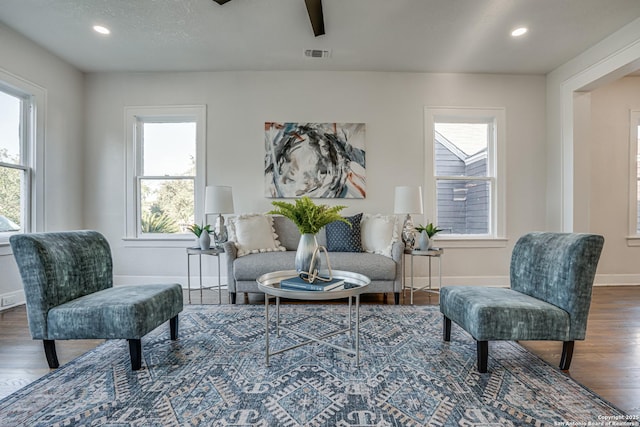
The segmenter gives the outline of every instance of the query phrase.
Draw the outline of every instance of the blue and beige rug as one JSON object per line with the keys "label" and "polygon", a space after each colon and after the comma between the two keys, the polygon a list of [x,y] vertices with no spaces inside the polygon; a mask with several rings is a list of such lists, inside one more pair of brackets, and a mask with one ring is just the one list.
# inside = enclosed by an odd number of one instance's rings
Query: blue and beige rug
{"label": "blue and beige rug", "polygon": [[[623,419],[623,413],[515,343],[505,342],[490,343],[489,373],[480,375],[476,370],[475,342],[464,331],[454,326],[450,344],[441,340],[442,319],[437,307],[425,307],[365,305],[361,307],[361,359],[359,369],[355,365],[352,356],[323,345],[305,346],[271,357],[271,367],[267,368],[264,361],[264,306],[188,306],[180,318],[179,341],[170,341],[167,324],[143,338],[143,370],[131,372],[127,344],[124,340],[109,341],[1,401],[0,406],[0,426],[106,425],[111,426],[415,426],[430,425],[463,426],[585,425],[608,419]],[[282,320],[298,322],[298,327],[310,334],[336,329],[344,319],[347,307],[340,305],[282,305]],[[296,342],[291,336],[271,337],[272,348],[285,348]],[[333,338],[337,344],[347,345],[347,336]]]}

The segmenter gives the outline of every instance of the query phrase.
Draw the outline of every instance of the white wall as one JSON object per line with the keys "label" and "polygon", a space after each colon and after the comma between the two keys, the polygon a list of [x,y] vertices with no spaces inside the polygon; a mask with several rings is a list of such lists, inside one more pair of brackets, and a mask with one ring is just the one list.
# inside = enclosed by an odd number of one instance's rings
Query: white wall
{"label": "white wall", "polygon": [[629,112],[633,109],[640,109],[640,77],[627,77],[590,92],[591,104],[591,176],[590,227],[592,231],[604,235],[606,240],[606,249],[603,253],[599,265],[599,274],[610,283],[638,282],[640,275],[640,266],[637,261],[640,256],[640,247],[631,247],[627,245],[628,228],[629,174],[635,172],[629,168]]}
{"label": "white wall", "polygon": [[575,91],[587,91],[616,80],[631,72],[640,68],[640,18],[638,18],[547,75],[547,102],[546,106],[547,126],[547,206],[546,221],[548,230],[574,231],[574,223],[583,224],[588,222],[588,212],[580,209],[574,209],[574,204],[582,205],[585,203],[580,188],[574,198],[575,180],[588,174],[589,162],[584,157],[574,158],[574,154],[589,147],[589,140],[574,138],[574,112]]}
{"label": "white wall", "polygon": [[[83,90],[84,78],[83,74],[65,62],[0,23],[0,67],[5,71],[45,89],[47,98],[46,113],[44,189],[44,229],[48,231],[55,230],[79,228],[83,227],[83,140]],[[0,295],[19,295],[22,287],[13,256],[4,254],[0,259]]]}
{"label": "white wall", "polygon": [[113,247],[116,276],[145,282],[167,276],[185,282],[187,241],[183,248],[148,248],[132,247],[123,242],[125,202],[124,191],[124,106],[207,104],[207,184],[233,185],[236,212],[263,212],[270,209],[270,200],[263,197],[263,171],[264,163],[263,126],[265,121],[329,121],[366,122],[367,198],[363,200],[339,200],[349,206],[345,213],[366,212],[392,213],[395,185],[422,185],[424,178],[424,106],[505,107],[507,116],[507,248],[449,249],[443,260],[445,282],[483,281],[505,283],[511,249],[517,237],[527,231],[544,229],[545,203],[545,78],[540,76],[479,75],[347,72],[204,72],[200,73],[101,73],[88,75],[86,82],[86,108],[87,140],[84,208],[86,225],[105,233]]}

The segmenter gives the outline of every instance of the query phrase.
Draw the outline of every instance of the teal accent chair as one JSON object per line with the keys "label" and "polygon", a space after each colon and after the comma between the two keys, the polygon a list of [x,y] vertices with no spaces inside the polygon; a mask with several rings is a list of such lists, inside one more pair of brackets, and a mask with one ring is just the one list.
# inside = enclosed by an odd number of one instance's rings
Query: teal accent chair
{"label": "teal accent chair", "polygon": [[444,317],[443,339],[450,342],[452,321],[468,332],[477,341],[477,370],[482,373],[487,372],[488,350],[488,341],[501,340],[551,340],[564,342],[559,369],[568,370],[571,363],[575,340],[585,340],[587,319],[591,301],[593,283],[597,265],[604,243],[604,238],[600,235],[540,232],[534,232],[521,237],[514,247],[510,268],[511,288],[499,288],[472,286],[460,286],[442,287],[440,294],[440,310]]}
{"label": "teal accent chair", "polygon": [[72,231],[64,232],[11,235],[10,242],[23,282],[30,331],[33,339],[42,339],[49,368],[57,368],[59,364],[56,353],[55,340],[82,339],[128,339],[132,370],[140,370],[142,355],[141,338],[156,327],[169,320],[171,340],[177,339],[178,329],[178,314],[183,308],[182,287],[178,284],[157,284],[113,287],[111,251],[108,242],[100,233],[93,231]]}

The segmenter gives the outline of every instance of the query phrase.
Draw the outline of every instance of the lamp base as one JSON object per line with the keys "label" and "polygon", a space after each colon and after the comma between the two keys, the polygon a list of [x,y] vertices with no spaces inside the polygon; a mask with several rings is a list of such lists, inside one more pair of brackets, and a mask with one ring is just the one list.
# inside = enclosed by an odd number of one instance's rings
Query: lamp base
{"label": "lamp base", "polygon": [[406,249],[413,249],[415,246],[416,233],[412,219],[410,215],[411,214],[407,214],[403,225],[402,234],[402,239]]}
{"label": "lamp base", "polygon": [[228,239],[228,234],[227,229],[225,225],[225,220],[221,213],[219,214],[216,225],[213,229],[217,230],[214,237],[216,245],[218,246],[223,243],[225,243]]}

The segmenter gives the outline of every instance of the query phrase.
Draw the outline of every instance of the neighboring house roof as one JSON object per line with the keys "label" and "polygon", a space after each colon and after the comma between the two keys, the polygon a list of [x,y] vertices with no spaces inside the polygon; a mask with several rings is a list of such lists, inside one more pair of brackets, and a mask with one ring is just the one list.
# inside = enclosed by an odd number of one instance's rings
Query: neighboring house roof
{"label": "neighboring house roof", "polygon": [[[438,131],[435,131],[435,141],[443,145],[448,150],[462,161],[468,163],[482,158],[486,158],[487,150],[486,145],[482,148],[478,149],[478,142],[471,139],[472,138],[466,139],[462,138],[457,140],[457,144],[451,141]],[[470,154],[464,151],[461,146],[470,152]]]}

